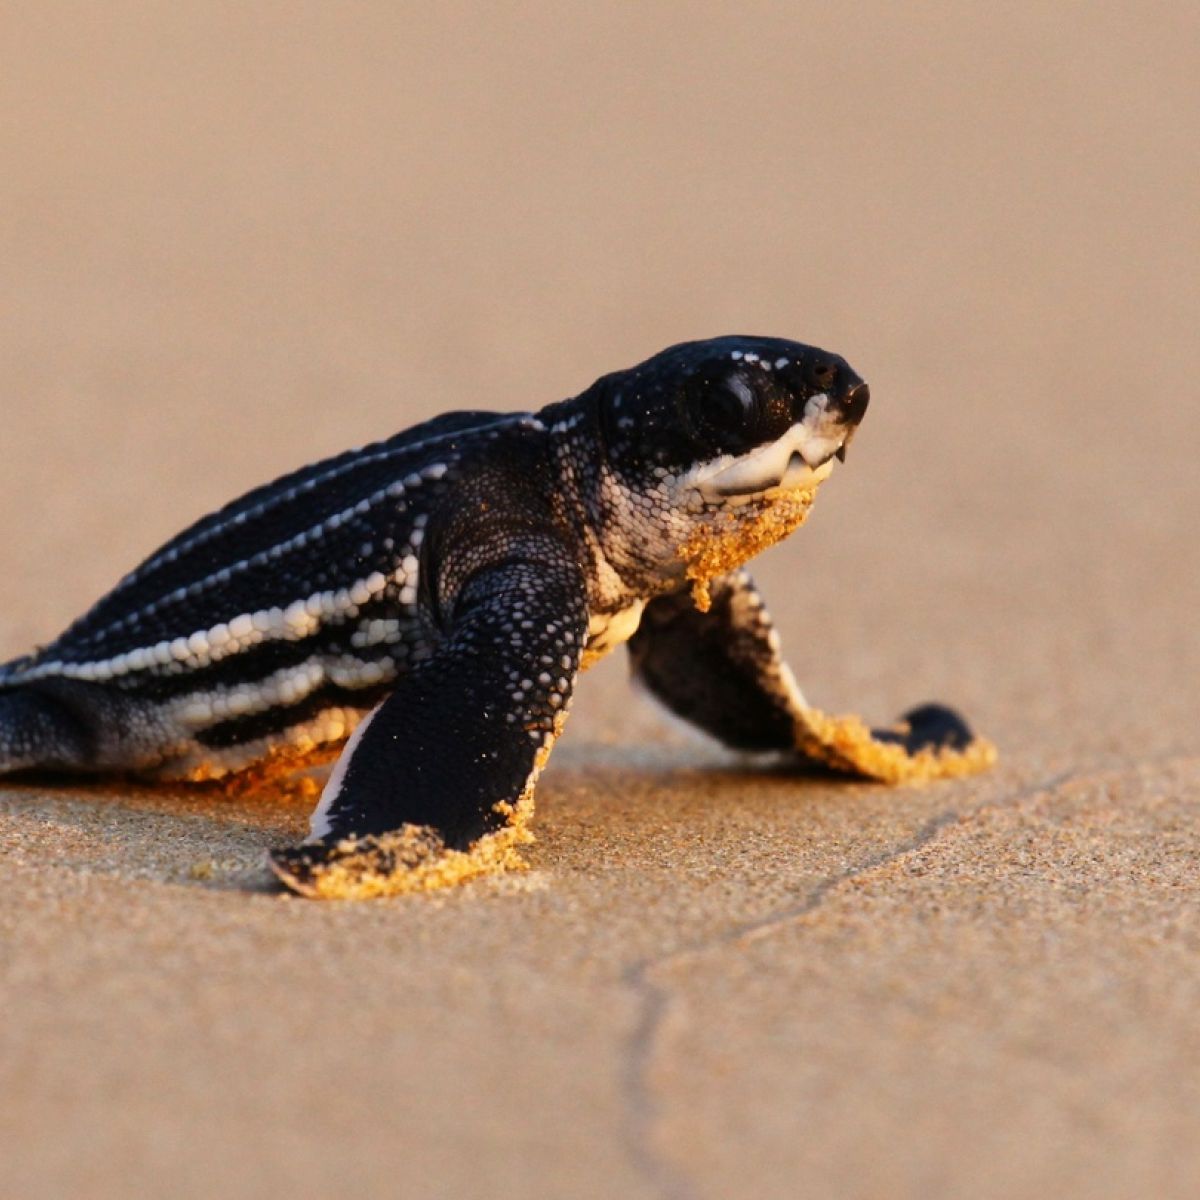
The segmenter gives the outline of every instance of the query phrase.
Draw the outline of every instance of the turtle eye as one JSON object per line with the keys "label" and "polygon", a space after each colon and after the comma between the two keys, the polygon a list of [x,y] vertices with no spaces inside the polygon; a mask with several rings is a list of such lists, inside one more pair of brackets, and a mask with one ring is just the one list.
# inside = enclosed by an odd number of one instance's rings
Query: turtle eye
{"label": "turtle eye", "polygon": [[721,431],[736,432],[753,423],[757,409],[755,394],[741,377],[734,376],[720,382],[712,388],[708,401],[710,419]]}
{"label": "turtle eye", "polygon": [[681,399],[681,414],[685,427],[697,445],[707,450],[719,447],[730,449],[754,442],[757,428],[761,423],[762,409],[755,391],[740,375],[698,375],[690,380]]}

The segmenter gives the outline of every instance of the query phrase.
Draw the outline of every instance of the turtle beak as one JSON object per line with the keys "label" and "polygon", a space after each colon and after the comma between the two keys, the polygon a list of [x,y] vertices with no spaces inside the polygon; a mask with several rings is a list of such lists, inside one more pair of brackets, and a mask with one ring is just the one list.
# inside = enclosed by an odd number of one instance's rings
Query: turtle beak
{"label": "turtle beak", "polygon": [[856,378],[836,399],[834,405],[841,423],[846,429],[846,437],[834,455],[839,461],[845,462],[848,445],[865,414],[870,400],[869,386],[862,380]]}
{"label": "turtle beak", "polygon": [[835,399],[834,404],[842,423],[852,429],[857,427],[865,415],[870,399],[869,386],[864,382],[858,379]]}

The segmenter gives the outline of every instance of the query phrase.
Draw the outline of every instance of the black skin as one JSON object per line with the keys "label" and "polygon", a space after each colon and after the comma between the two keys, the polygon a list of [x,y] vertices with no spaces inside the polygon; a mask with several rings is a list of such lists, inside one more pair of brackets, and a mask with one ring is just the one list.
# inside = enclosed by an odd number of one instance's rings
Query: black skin
{"label": "black skin", "polygon": [[[373,656],[391,675],[367,687],[331,680],[302,701],[216,720],[189,736],[216,753],[261,744],[329,704],[375,712],[344,758],[319,843],[274,853],[274,867],[288,885],[304,892],[323,869],[403,825],[425,827],[429,852],[466,847],[499,827],[528,787],[569,703],[591,620],[647,601],[640,627],[629,643],[635,673],[661,702],[733,748],[793,753],[794,700],[779,683],[780,659],[767,640],[768,621],[744,571],[714,582],[711,612],[693,608],[675,554],[680,513],[660,482],[704,464],[773,443],[804,417],[809,399],[820,393],[843,433],[839,458],[865,412],[870,394],[860,376],[839,356],[780,338],[731,337],[677,345],[523,421],[486,413],[448,414],[375,446],[307,467],[247,495],[178,535],[44,650],[0,668],[0,771],[47,767],[89,771],[167,768],[180,734],[162,723],[170,705],[332,657]],[[405,601],[390,587],[348,615],[335,612],[298,640],[271,637],[209,663],[136,666],[105,682],[81,680],[77,669],[310,594],[349,586],[373,571],[390,578],[399,557],[419,550],[419,594]],[[906,728],[875,734],[910,751],[969,746],[973,735],[958,715],[937,705],[908,713]],[[361,649],[351,636],[367,618],[390,620],[400,627],[400,644]],[[407,480],[433,463],[442,471],[379,499],[392,480]],[[361,502],[366,505],[335,527],[325,522]]]}
{"label": "black skin", "polygon": [[[748,573],[742,569],[712,584],[712,602],[709,612],[698,611],[687,593],[674,593],[654,599],[646,608],[640,626],[628,644],[634,676],[667,708],[731,748],[751,752],[794,752],[795,705],[778,679],[784,662],[769,640],[771,621]],[[926,704],[905,712],[898,729],[873,729],[876,740],[902,745],[910,755],[927,748],[965,749],[974,737],[962,717],[944,705]]]}

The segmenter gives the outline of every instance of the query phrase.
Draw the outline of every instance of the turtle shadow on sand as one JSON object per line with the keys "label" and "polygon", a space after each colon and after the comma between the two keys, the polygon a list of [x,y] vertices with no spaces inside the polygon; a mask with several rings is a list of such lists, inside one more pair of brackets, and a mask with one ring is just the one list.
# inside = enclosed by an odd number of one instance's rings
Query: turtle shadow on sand
{"label": "turtle shadow on sand", "polygon": [[[134,780],[92,779],[42,772],[13,777],[0,782],[0,857],[27,869],[64,870],[79,874],[228,892],[284,894],[265,866],[268,849],[303,835],[323,773],[277,777],[252,787],[222,787],[217,784],[149,784]],[[603,858],[617,845],[660,835],[670,839],[703,822],[718,827],[751,819],[765,807],[800,819],[815,802],[846,800],[877,786],[836,781],[831,773],[779,769],[718,754],[696,756],[693,748],[623,747],[618,758],[614,746],[584,743],[546,775],[540,790],[535,842],[523,855],[530,866],[570,871]]]}
{"label": "turtle shadow on sand", "polygon": [[95,779],[40,772],[9,777],[0,782],[0,862],[14,862],[25,868],[67,870],[76,873],[212,889],[260,892],[276,890],[265,867],[265,851],[302,833],[312,806],[312,788],[297,787],[293,780],[281,779],[254,789],[230,789],[211,784],[151,784],[129,779]]}

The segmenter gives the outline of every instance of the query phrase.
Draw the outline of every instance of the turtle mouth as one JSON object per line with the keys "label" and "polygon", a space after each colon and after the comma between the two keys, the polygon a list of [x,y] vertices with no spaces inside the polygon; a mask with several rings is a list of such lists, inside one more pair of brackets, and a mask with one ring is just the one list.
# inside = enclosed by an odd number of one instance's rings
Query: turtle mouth
{"label": "turtle mouth", "polygon": [[830,475],[834,459],[842,460],[850,431],[840,427],[814,434],[811,427],[798,423],[776,441],[740,457],[726,456],[705,465],[693,475],[692,482],[706,498],[715,501],[740,501],[774,491],[786,492],[813,488]]}
{"label": "turtle mouth", "polygon": [[868,401],[867,386],[860,382],[846,395],[833,398],[825,392],[808,397],[801,418],[774,441],[742,455],[725,455],[697,465],[684,479],[709,502],[738,504],[779,493],[813,489],[831,474],[834,459],[844,462],[848,445],[857,430]]}
{"label": "turtle mouth", "polygon": [[798,450],[793,452],[783,473],[777,477],[727,486],[718,486],[712,489],[725,498],[751,497],[772,491],[795,491],[813,487],[828,477],[832,469],[832,460],[840,451],[835,451],[813,464],[807,461]]}

